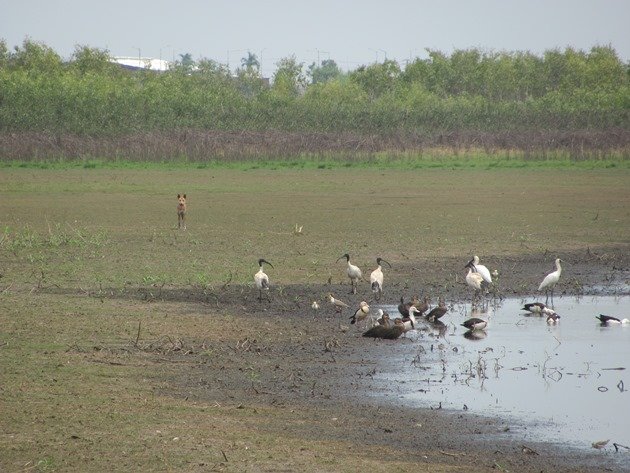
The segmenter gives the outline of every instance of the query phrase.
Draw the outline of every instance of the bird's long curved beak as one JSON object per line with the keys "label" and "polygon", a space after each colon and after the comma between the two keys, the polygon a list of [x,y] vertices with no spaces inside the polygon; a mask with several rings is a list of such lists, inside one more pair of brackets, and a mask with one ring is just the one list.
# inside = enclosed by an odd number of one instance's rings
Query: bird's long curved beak
{"label": "bird's long curved beak", "polygon": [[468,267],[472,268],[474,260],[475,259],[471,259],[465,266],[465,268],[469,268]]}
{"label": "bird's long curved beak", "polygon": [[273,265],[269,262],[265,260],[263,260],[263,264],[264,263],[268,265],[272,268],[275,269]]}
{"label": "bird's long curved beak", "polygon": [[381,258],[381,261],[386,263],[390,269],[392,268],[391,264],[387,261]]}

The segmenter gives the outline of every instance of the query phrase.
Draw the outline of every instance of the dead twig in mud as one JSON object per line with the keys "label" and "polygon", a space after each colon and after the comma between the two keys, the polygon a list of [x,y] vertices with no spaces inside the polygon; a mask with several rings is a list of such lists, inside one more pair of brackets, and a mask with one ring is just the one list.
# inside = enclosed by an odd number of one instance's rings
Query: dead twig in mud
{"label": "dead twig in mud", "polygon": [[134,347],[137,347],[140,335],[141,327],[141,321],[139,321],[138,326],[137,335],[134,343]]}
{"label": "dead twig in mud", "polygon": [[523,453],[531,455],[539,455],[539,453],[529,447],[522,445],[521,448]]}
{"label": "dead twig in mud", "polygon": [[440,450],[439,453],[446,456],[455,457],[466,456],[466,454],[464,453],[453,453]]}

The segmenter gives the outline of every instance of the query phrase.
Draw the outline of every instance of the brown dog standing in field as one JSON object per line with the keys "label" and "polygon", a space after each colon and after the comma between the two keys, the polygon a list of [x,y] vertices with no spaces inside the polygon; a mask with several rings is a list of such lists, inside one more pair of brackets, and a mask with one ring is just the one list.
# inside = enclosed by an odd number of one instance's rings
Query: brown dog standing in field
{"label": "brown dog standing in field", "polygon": [[178,227],[180,230],[183,226],[183,230],[186,230],[185,217],[187,208],[186,203],[186,194],[181,195],[179,194],[177,195],[178,199],[177,211],[178,217]]}

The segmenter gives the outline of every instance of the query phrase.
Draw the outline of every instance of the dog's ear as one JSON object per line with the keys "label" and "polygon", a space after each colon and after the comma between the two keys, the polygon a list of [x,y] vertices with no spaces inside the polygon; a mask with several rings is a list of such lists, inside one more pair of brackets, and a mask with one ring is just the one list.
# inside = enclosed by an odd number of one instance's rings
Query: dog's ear
{"label": "dog's ear", "polygon": [[177,194],[177,198],[179,199],[180,198],[180,194]]}
{"label": "dog's ear", "polygon": [[183,198],[186,199],[186,194],[183,194]]}

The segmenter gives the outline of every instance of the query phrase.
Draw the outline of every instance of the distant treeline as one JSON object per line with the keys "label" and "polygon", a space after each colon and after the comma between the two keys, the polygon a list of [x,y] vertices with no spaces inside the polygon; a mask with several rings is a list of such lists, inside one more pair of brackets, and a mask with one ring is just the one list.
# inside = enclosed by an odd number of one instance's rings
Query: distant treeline
{"label": "distant treeline", "polygon": [[[207,58],[194,63],[187,54],[166,73],[143,70],[130,71],[110,62],[109,52],[79,45],[68,62],[46,45],[28,40],[11,51],[0,41],[0,133],[66,137],[100,140],[166,132],[181,137],[184,130],[192,130],[191,136],[202,136],[203,132],[234,133],[243,132],[259,134],[289,132],[289,136],[381,136],[393,140],[420,139],[426,145],[445,136],[473,134],[511,136],[557,133],[563,134],[612,132],[623,137],[615,146],[626,147],[630,120],[630,78],[628,65],[623,63],[611,47],[597,46],[587,52],[571,49],[546,51],[541,57],[527,52],[485,52],[477,49],[459,50],[449,55],[428,50],[428,58],[411,61],[403,68],[393,60],[367,65],[343,74],[332,59],[306,68],[293,57],[280,60],[270,81],[262,80],[256,56],[249,54],[234,75],[222,65]],[[5,138],[0,152],[7,153]]]}

